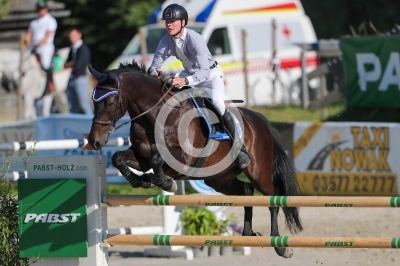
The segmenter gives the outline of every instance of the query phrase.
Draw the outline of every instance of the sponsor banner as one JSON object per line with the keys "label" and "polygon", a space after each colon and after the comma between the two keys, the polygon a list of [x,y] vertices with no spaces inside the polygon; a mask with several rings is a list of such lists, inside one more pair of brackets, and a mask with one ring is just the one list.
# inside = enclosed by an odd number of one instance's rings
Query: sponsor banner
{"label": "sponsor banner", "polygon": [[33,257],[37,258],[48,257],[88,257],[88,251],[87,210],[86,199],[86,179],[19,179],[18,184],[19,229],[20,249],[20,257]]}
{"label": "sponsor banner", "polygon": [[397,177],[400,170],[400,148],[398,141],[400,134],[400,124],[394,123],[364,123],[346,122],[336,123],[332,122],[326,123],[317,123],[301,122],[294,125],[294,163],[298,173],[297,175],[302,195],[333,195],[372,196],[397,196],[400,191]]}
{"label": "sponsor banner", "polygon": [[396,36],[385,36],[383,37],[343,38],[340,41],[343,54],[344,69],[346,84],[346,91],[347,105],[357,107],[399,107],[400,103],[398,100],[400,97],[400,37]]}

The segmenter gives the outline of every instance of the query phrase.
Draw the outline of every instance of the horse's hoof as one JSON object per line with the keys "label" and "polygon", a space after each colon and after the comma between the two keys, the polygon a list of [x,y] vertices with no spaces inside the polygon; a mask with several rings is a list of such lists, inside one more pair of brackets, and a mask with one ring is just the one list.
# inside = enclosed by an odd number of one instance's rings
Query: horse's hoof
{"label": "horse's hoof", "polygon": [[294,253],[293,249],[289,248],[286,248],[285,253],[281,256],[285,258],[290,258],[292,257]]}
{"label": "horse's hoof", "polygon": [[175,180],[172,180],[172,185],[170,189],[166,191],[169,192],[173,192],[177,191],[178,187],[177,184]]}
{"label": "horse's hoof", "polygon": [[139,186],[144,188],[147,189],[152,188],[156,188],[158,187],[154,184],[149,182],[142,182],[142,186]]}

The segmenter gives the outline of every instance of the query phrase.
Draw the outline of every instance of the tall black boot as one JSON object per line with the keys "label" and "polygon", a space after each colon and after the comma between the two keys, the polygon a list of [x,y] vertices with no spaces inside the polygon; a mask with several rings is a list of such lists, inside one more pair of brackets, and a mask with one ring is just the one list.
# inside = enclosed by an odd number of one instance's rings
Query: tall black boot
{"label": "tall black boot", "polygon": [[[241,169],[245,168],[250,162],[250,157],[246,148],[244,144],[238,135],[235,124],[234,119],[228,109],[226,109],[226,110],[223,116],[222,116],[225,128],[233,141],[233,148],[239,150],[239,153],[236,161],[238,165]],[[236,135],[236,140],[235,138]]]}

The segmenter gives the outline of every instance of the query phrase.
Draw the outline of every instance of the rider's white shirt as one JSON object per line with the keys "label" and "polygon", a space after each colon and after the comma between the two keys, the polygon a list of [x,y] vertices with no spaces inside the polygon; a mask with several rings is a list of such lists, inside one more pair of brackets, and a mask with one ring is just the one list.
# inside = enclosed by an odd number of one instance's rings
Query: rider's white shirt
{"label": "rider's white shirt", "polygon": [[55,32],[57,28],[57,22],[55,18],[49,14],[47,14],[42,17],[37,18],[32,21],[31,22],[29,26],[28,31],[32,32],[32,41],[31,41],[33,46],[37,46],[40,42],[45,36],[47,31],[52,31],[52,34],[48,40],[47,39],[46,45],[51,44],[53,44]]}

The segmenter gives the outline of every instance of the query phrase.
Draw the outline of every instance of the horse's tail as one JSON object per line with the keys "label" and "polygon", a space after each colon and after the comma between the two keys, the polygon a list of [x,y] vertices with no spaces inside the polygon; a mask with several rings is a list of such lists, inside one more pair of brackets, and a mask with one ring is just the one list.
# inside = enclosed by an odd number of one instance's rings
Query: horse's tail
{"label": "horse's tail", "polygon": [[[273,138],[274,152],[274,157],[272,177],[275,191],[279,196],[295,196],[299,195],[299,186],[297,181],[295,168],[293,164],[280,143],[279,137],[277,133],[270,123],[267,120],[269,128]],[[282,207],[285,216],[286,224],[291,233],[297,233],[303,230],[298,208],[294,207]]]}

